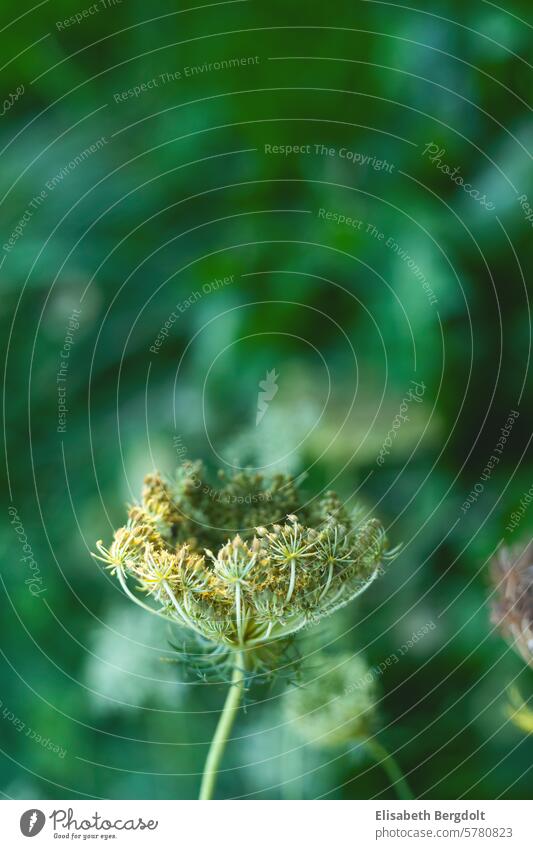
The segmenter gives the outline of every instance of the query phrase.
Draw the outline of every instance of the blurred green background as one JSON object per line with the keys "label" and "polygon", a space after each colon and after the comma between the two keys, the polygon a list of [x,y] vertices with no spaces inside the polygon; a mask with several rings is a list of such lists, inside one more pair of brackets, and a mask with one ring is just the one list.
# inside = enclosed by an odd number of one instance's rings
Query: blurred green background
{"label": "blurred green background", "polygon": [[[202,457],[210,468],[240,464],[307,473],[306,485],[313,495],[331,487],[377,512],[404,553],[359,601],[308,636],[307,650],[361,652],[371,666],[391,656],[422,625],[437,625],[379,679],[381,738],[397,755],[417,795],[432,798],[520,798],[530,796],[532,744],[507,720],[505,688],[514,680],[526,699],[533,695],[533,677],[489,624],[487,560],[503,537],[513,542],[531,534],[533,507],[511,535],[505,528],[531,481],[528,278],[532,230],[518,197],[531,196],[531,32],[528,3],[443,2],[409,8],[382,2],[231,2],[178,11],[168,2],[81,5],[51,0],[28,10],[9,0],[2,6],[3,98],[25,88],[1,116],[2,325],[5,417],[4,520],[0,533],[2,560],[0,790],[13,798],[193,798],[225,688],[188,678],[172,660],[169,629],[132,606],[90,556],[97,538],[109,540],[152,467],[169,473],[184,457]],[[391,795],[383,773],[365,761],[357,745],[333,751],[312,747],[283,718],[281,686],[251,694],[225,759],[217,795],[253,798],[366,798]],[[426,386],[421,403],[412,403],[382,466],[375,461],[413,379]],[[499,461],[468,510],[460,508],[480,479],[512,409],[520,412]],[[428,143],[446,151],[440,157],[494,205],[488,210],[423,154]],[[258,385],[270,368],[279,373],[279,390],[259,426],[255,425]],[[15,507],[37,566],[27,567],[7,507]],[[80,310],[67,358],[62,357],[72,309]],[[58,385],[66,392],[64,432],[58,432]],[[304,145],[304,153],[273,153],[264,145]],[[173,312],[177,315],[155,352],[149,350]],[[326,219],[321,209],[362,222],[354,225]],[[25,216],[13,246],[7,242]]]}

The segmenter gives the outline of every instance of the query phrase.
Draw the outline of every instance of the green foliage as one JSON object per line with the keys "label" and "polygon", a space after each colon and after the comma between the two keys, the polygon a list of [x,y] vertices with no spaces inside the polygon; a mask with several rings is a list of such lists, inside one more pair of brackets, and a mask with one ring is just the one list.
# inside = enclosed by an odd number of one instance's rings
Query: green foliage
{"label": "green foliage", "polygon": [[[501,9],[490,3],[445,1],[418,8],[377,3],[222,3],[188,11],[167,2],[124,2],[61,30],[56,23],[77,12],[70,0],[55,0],[29,9],[9,0],[2,3],[3,99],[23,84],[24,92],[0,120],[3,246],[38,194],[46,192],[1,266],[5,409],[6,507],[0,535],[3,599],[1,622],[1,792],[14,798],[193,798],[225,689],[212,681],[184,683],[168,643],[178,641],[168,622],[137,612],[110,574],[93,566],[94,541],[123,524],[123,503],[134,503],[148,467],[170,473],[182,456],[204,458],[206,484],[218,466],[239,472],[209,487],[244,497],[242,466],[264,475],[307,472],[306,488],[320,499],[333,487],[351,510],[357,500],[381,517],[390,539],[404,546],[393,567],[356,602],[325,621],[301,651],[307,664],[326,643],[330,653],[361,654],[372,668],[391,660],[380,679],[382,737],[408,773],[415,792],[430,798],[529,798],[532,741],[509,721],[506,688],[516,680],[525,704],[533,692],[532,674],[489,623],[487,564],[531,485],[528,351],[530,320],[525,284],[532,230],[516,197],[531,196],[528,134],[530,3],[513,0]],[[280,689],[273,689],[246,706],[250,737],[230,744],[220,796],[365,798],[389,792],[378,770],[360,775],[356,753],[339,759],[297,743],[290,729],[278,729]],[[220,502],[207,545],[215,552],[235,533],[270,522],[262,502],[244,503],[237,522]],[[483,208],[422,153],[431,142],[446,150],[442,160],[495,203],[494,213]],[[381,467],[375,461],[413,380],[425,383],[422,403],[412,402]],[[468,509],[463,512],[512,410],[520,410],[499,462]],[[242,56],[260,56],[259,63],[185,76],[185,68]],[[191,517],[184,540],[213,505],[200,486],[189,490]],[[259,384],[275,368],[279,389],[257,426]],[[176,70],[183,76],[120,101],[114,96]],[[66,360],[66,429],[58,431],[58,374]],[[280,522],[297,508],[292,491],[278,484]],[[7,504],[15,506],[35,565],[23,554]],[[510,541],[531,537],[533,507],[528,507]],[[310,154],[265,153],[265,145],[310,146]],[[68,165],[101,136],[107,141],[72,170]],[[63,758],[36,742],[28,728],[67,751]],[[322,209],[362,223],[361,228],[319,215]],[[369,157],[364,165],[339,156],[341,148]],[[81,309],[78,329],[68,331],[72,309]],[[410,257],[438,300],[432,304]],[[417,641],[412,637],[430,621],[437,625]],[[61,356],[69,331],[73,338],[68,359]],[[67,170],[52,190],[46,185]]]}

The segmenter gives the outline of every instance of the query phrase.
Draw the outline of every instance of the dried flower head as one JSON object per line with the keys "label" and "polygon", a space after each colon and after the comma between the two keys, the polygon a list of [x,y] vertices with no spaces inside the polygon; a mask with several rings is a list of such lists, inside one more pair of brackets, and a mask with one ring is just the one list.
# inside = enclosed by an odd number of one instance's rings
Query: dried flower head
{"label": "dried flower head", "polygon": [[302,686],[289,689],[284,696],[285,713],[288,720],[305,740],[318,747],[334,747],[369,738],[375,726],[376,689],[373,675],[360,655],[343,654],[322,656],[322,663],[312,664],[316,667],[314,677]]}
{"label": "dried flower head", "polygon": [[293,634],[350,602],[374,580],[388,554],[384,529],[376,519],[363,520],[358,512],[345,509],[332,492],[314,505],[305,504],[294,478],[278,475],[268,483],[256,473],[241,472],[229,479],[222,476],[218,490],[205,484],[202,464],[196,463],[182,466],[175,481],[165,481],[157,472],[146,477],[141,502],[131,507],[127,524],[116,532],[109,549],[99,540],[97,556],[118,578],[129,597],[143,607],[186,628],[218,662],[233,664],[236,652],[248,673],[266,673],[280,664]]}
{"label": "dried flower head", "polygon": [[513,646],[529,666],[533,666],[533,539],[526,545],[517,545],[510,548],[502,548],[493,559],[491,566],[491,579],[496,588],[496,600],[492,606],[492,622],[500,628],[503,635]]}

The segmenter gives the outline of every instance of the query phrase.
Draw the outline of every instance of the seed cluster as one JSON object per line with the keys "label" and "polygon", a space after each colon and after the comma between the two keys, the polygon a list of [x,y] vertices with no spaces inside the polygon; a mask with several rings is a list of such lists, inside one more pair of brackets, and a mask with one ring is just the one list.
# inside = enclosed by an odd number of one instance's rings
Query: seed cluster
{"label": "seed cluster", "polygon": [[528,665],[533,666],[533,539],[526,545],[517,545],[510,548],[502,548],[493,559],[491,566],[491,576],[496,589],[496,599],[492,607],[492,621],[498,626],[507,640],[510,641]]}
{"label": "seed cluster", "polygon": [[[360,512],[345,508],[331,491],[317,503],[306,504],[295,479],[280,475],[268,483],[257,473],[242,472],[222,481],[219,490],[203,486],[204,470],[199,462],[182,466],[175,481],[166,481],[157,473],[146,476],[141,502],[130,507],[127,524],[116,531],[109,549],[99,540],[97,557],[117,576],[131,600],[183,626],[221,652],[239,651],[250,671],[273,664],[285,639],[343,606],[364,590],[379,573],[380,565],[389,556],[384,529],[376,519],[362,519]],[[138,593],[131,593],[128,581],[134,581]],[[152,600],[150,606],[139,599],[144,595]],[[253,492],[255,500],[245,496]]]}

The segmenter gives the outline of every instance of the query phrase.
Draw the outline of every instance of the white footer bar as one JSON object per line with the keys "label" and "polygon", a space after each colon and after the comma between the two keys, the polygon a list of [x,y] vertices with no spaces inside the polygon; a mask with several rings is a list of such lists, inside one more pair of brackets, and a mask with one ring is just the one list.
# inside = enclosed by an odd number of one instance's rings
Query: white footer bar
{"label": "white footer bar", "polygon": [[168,847],[195,849],[240,849],[244,845],[256,849],[366,849],[370,846],[397,847],[497,847],[533,847],[533,841],[529,801],[423,801],[419,802],[331,801],[223,801],[206,802],[186,801],[10,801],[0,803],[0,820],[2,845],[8,847],[25,846],[44,847],[68,844],[127,847]]}

